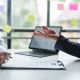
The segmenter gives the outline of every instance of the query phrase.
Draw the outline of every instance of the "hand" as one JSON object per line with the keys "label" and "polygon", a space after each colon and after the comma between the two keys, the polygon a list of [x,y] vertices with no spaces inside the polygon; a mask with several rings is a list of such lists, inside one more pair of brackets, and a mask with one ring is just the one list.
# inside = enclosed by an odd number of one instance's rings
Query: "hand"
{"label": "hand", "polygon": [[45,37],[46,38],[50,38],[56,40],[58,39],[59,35],[56,34],[56,32],[46,27],[42,26],[42,29],[43,31],[34,32],[34,35],[39,36]]}
{"label": "hand", "polygon": [[10,60],[8,59],[12,57],[10,56],[11,54],[7,52],[0,52],[0,65],[4,64],[5,62],[5,60]]}

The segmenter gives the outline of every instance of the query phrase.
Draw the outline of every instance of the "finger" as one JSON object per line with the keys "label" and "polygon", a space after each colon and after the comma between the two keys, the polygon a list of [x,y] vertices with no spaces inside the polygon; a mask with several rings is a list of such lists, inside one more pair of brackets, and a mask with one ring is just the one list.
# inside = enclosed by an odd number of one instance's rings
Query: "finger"
{"label": "finger", "polygon": [[5,54],[1,54],[3,55],[0,55],[0,64],[6,63],[5,62],[6,58]]}
{"label": "finger", "polygon": [[50,34],[50,36],[54,37],[58,35],[55,34]]}
{"label": "finger", "polygon": [[1,61],[0,64],[1,65],[5,63],[5,61]]}
{"label": "finger", "polygon": [[56,34],[56,32],[52,30],[47,28],[48,27],[42,26],[45,30],[47,30],[49,34]]}
{"label": "finger", "polygon": [[5,56],[3,54],[1,57],[1,61],[0,61],[1,63],[2,65],[5,60]]}
{"label": "finger", "polygon": [[48,31],[49,34],[56,34],[56,32],[50,29]]}
{"label": "finger", "polygon": [[1,60],[4,60],[5,59],[5,55],[1,55]]}
{"label": "finger", "polygon": [[9,58],[12,58],[10,53],[7,53],[5,56],[5,60],[9,60]]}
{"label": "finger", "polygon": [[6,62],[4,61],[1,63],[4,64]]}
{"label": "finger", "polygon": [[34,36],[38,36],[45,37],[45,36],[38,32],[34,32]]}
{"label": "finger", "polygon": [[48,31],[48,33],[52,34],[56,34],[55,31],[52,30],[47,28],[48,27],[43,27],[44,29]]}
{"label": "finger", "polygon": [[10,53],[6,52],[0,52],[0,55],[6,55],[4,56],[8,55],[12,55]]}
{"label": "finger", "polygon": [[12,58],[11,54],[6,55],[10,58]]}
{"label": "finger", "polygon": [[9,60],[9,56],[7,54],[5,57],[5,60]]}
{"label": "finger", "polygon": [[48,30],[43,27],[43,29],[44,33],[48,36],[47,37],[49,36]]}
{"label": "finger", "polygon": [[0,66],[1,64],[1,55],[0,57]]}
{"label": "finger", "polygon": [[47,31],[50,30],[48,28],[43,26],[42,28]]}
{"label": "finger", "polygon": [[45,29],[48,30],[48,28],[44,26],[41,27]]}
{"label": "finger", "polygon": [[50,37],[53,39],[57,40],[59,36],[54,34],[50,34]]}
{"label": "finger", "polygon": [[40,31],[38,31],[40,34],[45,36],[46,37],[48,36],[44,33]]}
{"label": "finger", "polygon": [[6,53],[10,55],[12,54],[8,52],[7,52]]}
{"label": "finger", "polygon": [[42,36],[41,35],[39,32],[34,32],[34,35]]}
{"label": "finger", "polygon": [[5,61],[6,60],[10,58],[11,58],[11,54],[6,52],[2,52],[0,55],[2,60],[3,56],[4,56]]}
{"label": "finger", "polygon": [[11,56],[11,53],[7,53],[6,55]]}
{"label": "finger", "polygon": [[42,35],[38,32],[33,32],[33,35]]}

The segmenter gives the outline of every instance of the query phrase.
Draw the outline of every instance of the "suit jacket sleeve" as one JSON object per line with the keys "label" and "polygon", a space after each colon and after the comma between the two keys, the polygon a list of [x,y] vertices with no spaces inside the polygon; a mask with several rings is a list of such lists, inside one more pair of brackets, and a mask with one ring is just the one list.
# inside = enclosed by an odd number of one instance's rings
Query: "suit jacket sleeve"
{"label": "suit jacket sleeve", "polygon": [[69,54],[80,58],[80,44],[75,42],[73,42],[69,40],[61,35],[56,43],[55,48],[63,51]]}

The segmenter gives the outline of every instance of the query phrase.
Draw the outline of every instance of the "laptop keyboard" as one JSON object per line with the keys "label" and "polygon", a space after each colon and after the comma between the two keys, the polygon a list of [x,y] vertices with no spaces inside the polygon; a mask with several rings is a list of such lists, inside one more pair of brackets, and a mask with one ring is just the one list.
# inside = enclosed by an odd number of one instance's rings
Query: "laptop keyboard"
{"label": "laptop keyboard", "polygon": [[52,52],[54,53],[45,52],[35,51],[36,52],[32,51],[25,51],[23,52],[16,52],[15,54],[23,55],[27,56],[40,57],[40,58],[49,56],[56,55],[58,54],[56,53]]}

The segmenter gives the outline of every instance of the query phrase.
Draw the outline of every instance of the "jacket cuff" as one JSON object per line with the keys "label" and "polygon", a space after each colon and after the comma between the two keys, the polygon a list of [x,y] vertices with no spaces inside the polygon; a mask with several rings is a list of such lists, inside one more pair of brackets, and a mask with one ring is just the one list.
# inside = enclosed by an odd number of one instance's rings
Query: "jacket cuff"
{"label": "jacket cuff", "polygon": [[58,37],[58,39],[55,45],[55,48],[58,49],[62,46],[60,45],[63,45],[65,41],[69,40],[61,35]]}

